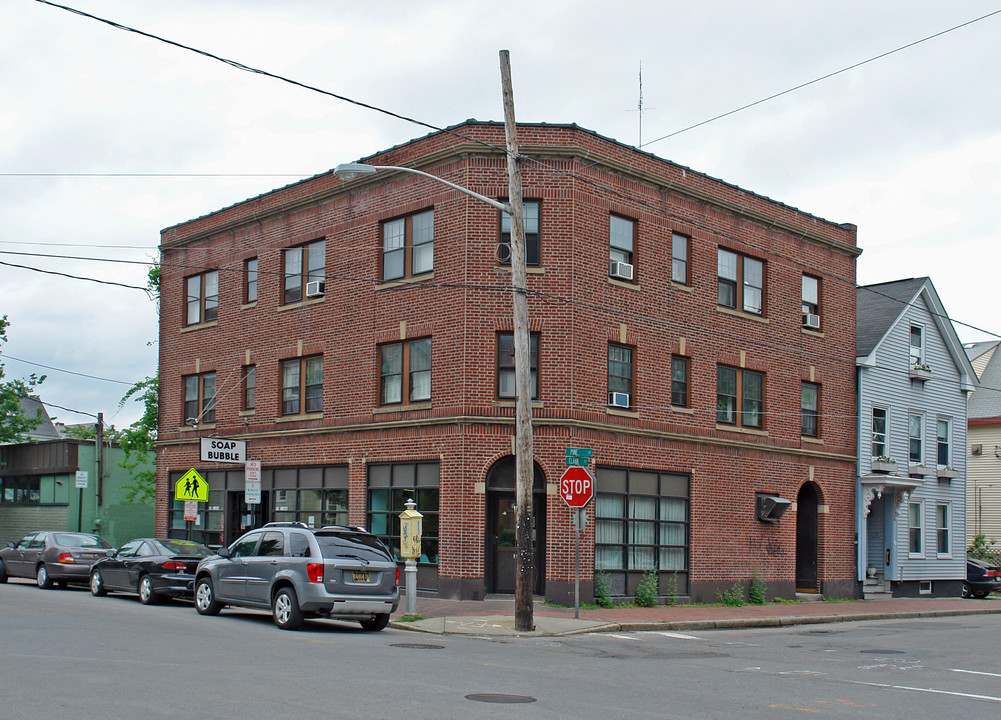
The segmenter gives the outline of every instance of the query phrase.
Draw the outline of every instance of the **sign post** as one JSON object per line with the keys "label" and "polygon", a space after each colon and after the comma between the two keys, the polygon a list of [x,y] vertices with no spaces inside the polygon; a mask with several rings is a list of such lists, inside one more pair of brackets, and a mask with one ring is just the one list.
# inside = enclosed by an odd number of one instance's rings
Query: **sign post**
{"label": "sign post", "polygon": [[[209,496],[208,483],[193,467],[191,469],[179,478],[175,484],[175,499],[185,501],[186,540],[192,540],[192,515],[197,519],[197,502],[208,502]],[[192,505],[195,509],[191,512]]]}
{"label": "sign post", "polygon": [[[568,448],[567,460],[568,466],[559,481],[559,493],[570,508],[575,510],[574,524],[576,529],[575,575],[574,617],[579,619],[579,599],[580,547],[581,535],[586,519],[584,507],[592,500],[594,492],[594,478],[587,466],[570,465],[570,448]],[[587,451],[588,455],[583,459],[589,459],[591,449],[575,449]]]}
{"label": "sign post", "polygon": [[86,471],[77,470],[75,473],[75,486],[78,490],[78,525],[77,530],[82,532],[82,506],[83,490],[88,487],[88,472]]}
{"label": "sign post", "polygon": [[406,558],[405,569],[405,586],[407,615],[416,615],[417,573],[416,561],[421,556],[422,514],[416,510],[416,504],[412,498],[405,503],[406,509],[398,516],[401,524],[401,555]]}
{"label": "sign post", "polygon": [[261,504],[261,461],[257,460],[247,460],[245,464],[245,503],[249,505]]}

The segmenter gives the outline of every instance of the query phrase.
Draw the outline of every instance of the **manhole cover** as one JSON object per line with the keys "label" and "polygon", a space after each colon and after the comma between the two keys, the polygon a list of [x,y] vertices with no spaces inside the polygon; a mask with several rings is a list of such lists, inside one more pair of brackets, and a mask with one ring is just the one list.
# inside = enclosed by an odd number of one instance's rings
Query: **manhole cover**
{"label": "manhole cover", "polygon": [[512,703],[529,703],[536,702],[535,698],[528,696],[488,693],[477,693],[464,696],[466,699],[479,702],[511,704]]}
{"label": "manhole cover", "polygon": [[859,653],[884,655],[889,654],[905,654],[905,651],[896,650],[876,649],[868,649],[866,650],[861,650]]}
{"label": "manhole cover", "polygon": [[415,643],[395,643],[390,645],[393,647],[411,649],[444,649],[445,646],[433,644]]}

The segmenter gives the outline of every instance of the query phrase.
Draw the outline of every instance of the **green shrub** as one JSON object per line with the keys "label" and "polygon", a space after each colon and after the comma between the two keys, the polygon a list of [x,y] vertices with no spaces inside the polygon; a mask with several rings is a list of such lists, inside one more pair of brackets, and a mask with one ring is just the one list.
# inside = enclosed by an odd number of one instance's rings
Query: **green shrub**
{"label": "green shrub", "polygon": [[637,587],[635,599],[636,604],[641,607],[652,607],[657,604],[659,577],[656,570],[645,570]]}
{"label": "green shrub", "polygon": [[594,595],[595,603],[598,607],[605,608],[613,607],[613,603],[611,599],[612,585],[611,579],[607,573],[603,571],[596,571],[594,578]]}
{"label": "green shrub", "polygon": [[674,606],[677,604],[678,596],[678,578],[677,573],[672,573],[665,578],[665,605],[670,606]]}
{"label": "green shrub", "polygon": [[749,600],[751,604],[762,605],[766,603],[766,584],[757,572],[753,571],[751,577],[749,589]]}
{"label": "green shrub", "polygon": [[717,590],[715,594],[717,601],[721,604],[732,607],[739,607],[745,605],[746,603],[742,586],[738,583],[734,583],[730,589],[726,590]]}
{"label": "green shrub", "polygon": [[975,559],[994,561],[996,555],[999,551],[993,548],[999,542],[995,539],[987,540],[984,534],[977,534],[974,538],[972,543],[968,548],[967,552],[969,557]]}

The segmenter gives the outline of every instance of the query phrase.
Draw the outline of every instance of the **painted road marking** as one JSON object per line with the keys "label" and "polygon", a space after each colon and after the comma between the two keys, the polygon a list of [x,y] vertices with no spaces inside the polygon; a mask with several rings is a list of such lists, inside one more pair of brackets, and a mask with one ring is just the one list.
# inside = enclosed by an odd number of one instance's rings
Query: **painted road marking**
{"label": "painted road marking", "polygon": [[610,637],[627,640],[631,640],[635,641],[639,639],[631,636],[624,635],[612,634],[607,635]]}
{"label": "painted road marking", "polygon": [[988,676],[995,677],[1001,677],[1001,674],[988,672],[976,671],[960,669],[950,669],[954,672],[964,673],[971,674]]}
{"label": "painted road marking", "polygon": [[969,698],[983,700],[991,702],[1001,703],[1001,697],[949,691],[896,685],[864,682],[862,681],[845,681],[851,684],[874,687],[926,693]]}
{"label": "painted road marking", "polygon": [[669,632],[657,632],[657,634],[667,637],[679,639],[695,640],[700,639],[694,636],[679,633]]}

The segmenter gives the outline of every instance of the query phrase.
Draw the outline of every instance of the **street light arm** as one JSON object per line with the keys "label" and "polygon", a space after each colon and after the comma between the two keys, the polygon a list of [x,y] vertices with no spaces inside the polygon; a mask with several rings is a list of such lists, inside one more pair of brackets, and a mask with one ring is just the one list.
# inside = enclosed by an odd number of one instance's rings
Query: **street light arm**
{"label": "street light arm", "polygon": [[423,171],[411,168],[399,166],[377,166],[358,163],[349,163],[336,166],[333,174],[340,179],[350,180],[365,174],[371,174],[379,170],[395,170],[422,176],[439,182],[487,204],[507,214],[511,214],[511,208],[509,204],[503,203],[475,192],[464,187]]}

